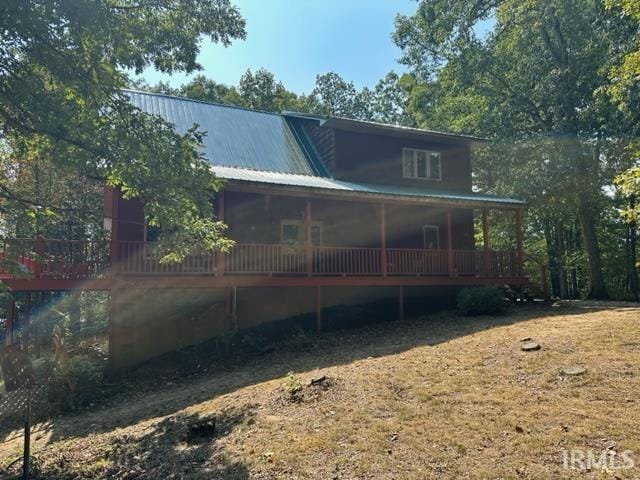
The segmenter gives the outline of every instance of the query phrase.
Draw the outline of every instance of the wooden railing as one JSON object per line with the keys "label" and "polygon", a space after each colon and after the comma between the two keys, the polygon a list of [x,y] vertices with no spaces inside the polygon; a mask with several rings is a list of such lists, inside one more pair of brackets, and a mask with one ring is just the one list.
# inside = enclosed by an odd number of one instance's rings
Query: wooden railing
{"label": "wooden railing", "polygon": [[105,274],[109,266],[109,245],[107,241],[38,239],[1,239],[0,244],[0,258],[2,262],[0,269],[0,275],[5,278],[22,274],[39,278],[54,278],[75,279],[96,278]]}
{"label": "wooden railing", "polygon": [[444,275],[448,274],[448,250],[403,249],[388,248],[387,251],[388,264],[387,269],[388,274],[393,275],[419,275],[423,274],[438,275]]}
{"label": "wooden railing", "polygon": [[305,247],[298,245],[266,244],[236,244],[225,258],[225,272],[232,274],[265,274],[269,275],[278,274],[300,274],[306,272],[306,264]]}
{"label": "wooden railing", "polygon": [[[305,245],[258,244],[236,244],[228,254],[195,249],[180,263],[161,263],[162,254],[154,243],[118,241],[117,264],[110,265],[109,241],[53,240],[39,238],[0,240],[0,278],[8,278],[20,272],[38,278],[82,279],[105,276],[111,266],[114,274],[135,275],[310,275],[319,276],[438,275],[489,277],[518,277],[518,260],[516,251],[452,250],[450,271],[448,250],[407,249],[387,248],[384,256],[381,248],[313,246],[310,254]],[[386,265],[381,264],[386,257]]]}
{"label": "wooden railing", "polygon": [[192,274],[210,274],[215,272],[216,258],[215,252],[195,250],[185,257],[181,263],[171,262],[160,262],[163,255],[154,243],[124,241],[118,243],[118,260],[117,271],[121,273],[131,273],[149,275],[169,275]]}
{"label": "wooden railing", "polygon": [[377,248],[328,247],[324,246],[313,247],[313,273],[321,275],[377,275],[381,273],[381,249]]}

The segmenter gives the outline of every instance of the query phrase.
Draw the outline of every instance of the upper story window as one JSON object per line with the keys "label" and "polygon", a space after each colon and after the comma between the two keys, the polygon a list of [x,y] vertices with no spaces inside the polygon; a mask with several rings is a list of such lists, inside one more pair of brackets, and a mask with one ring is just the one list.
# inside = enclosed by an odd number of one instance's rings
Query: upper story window
{"label": "upper story window", "polygon": [[407,148],[403,148],[403,178],[413,178],[433,180],[441,180],[441,152]]}

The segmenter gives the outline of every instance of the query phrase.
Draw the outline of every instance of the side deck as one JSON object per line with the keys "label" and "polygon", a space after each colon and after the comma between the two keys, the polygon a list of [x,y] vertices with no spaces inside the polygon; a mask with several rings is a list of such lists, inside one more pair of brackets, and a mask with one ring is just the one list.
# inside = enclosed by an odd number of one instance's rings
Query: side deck
{"label": "side deck", "polygon": [[69,289],[110,290],[120,281],[127,282],[134,278],[145,287],[171,287],[258,286],[369,285],[469,285],[481,283],[520,284],[527,282],[522,273],[522,261],[516,250],[499,251],[486,249],[476,250],[344,247],[270,244],[236,244],[229,253],[194,251],[179,263],[163,263],[156,245],[150,242],[69,241],[38,238],[3,240],[0,256],[12,259],[17,263],[13,268],[4,267],[0,272],[0,277],[12,290],[65,290]]}

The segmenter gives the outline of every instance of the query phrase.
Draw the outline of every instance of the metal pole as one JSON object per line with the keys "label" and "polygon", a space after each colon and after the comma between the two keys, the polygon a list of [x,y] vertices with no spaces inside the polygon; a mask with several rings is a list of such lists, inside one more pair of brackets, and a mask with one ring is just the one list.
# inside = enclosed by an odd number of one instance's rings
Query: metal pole
{"label": "metal pole", "polygon": [[23,471],[22,480],[28,480],[29,474],[30,446],[30,427],[31,405],[31,390],[30,386],[27,390],[27,399],[25,415],[24,432],[24,438],[23,461]]}

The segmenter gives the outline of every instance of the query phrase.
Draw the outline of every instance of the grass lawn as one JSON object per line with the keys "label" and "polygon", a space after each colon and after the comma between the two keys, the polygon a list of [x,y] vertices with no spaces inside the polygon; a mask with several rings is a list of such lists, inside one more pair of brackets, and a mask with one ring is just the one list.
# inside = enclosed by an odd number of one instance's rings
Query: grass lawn
{"label": "grass lawn", "polygon": [[[277,351],[245,360],[231,359],[223,365],[204,365],[191,378],[159,376],[141,383],[140,392],[80,415],[61,417],[35,427],[33,447],[42,478],[194,479],[290,479],[557,478],[640,478],[640,308],[624,304],[578,302],[551,307],[527,306],[502,317],[462,318],[450,313],[311,337],[301,349]],[[597,468],[586,471],[564,469],[563,452],[570,449],[616,452],[630,451],[637,467],[606,472]],[[1,433],[0,464],[5,465],[18,454],[22,440],[18,431]],[[216,414],[216,433],[193,438],[188,435],[188,424],[203,415]],[[539,351],[523,352],[520,347],[524,337],[531,337],[542,346]],[[571,377],[561,374],[562,368],[573,365],[586,367],[586,374]],[[310,380],[321,376],[326,380],[310,386]],[[286,381],[287,372],[294,371],[296,376]]]}

